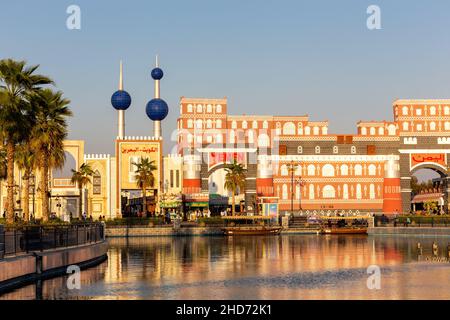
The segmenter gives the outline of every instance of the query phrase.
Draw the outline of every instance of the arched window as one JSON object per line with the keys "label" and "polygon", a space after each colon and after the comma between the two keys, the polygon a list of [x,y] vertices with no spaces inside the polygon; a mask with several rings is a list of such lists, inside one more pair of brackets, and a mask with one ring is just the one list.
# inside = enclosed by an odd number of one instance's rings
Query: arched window
{"label": "arched window", "polygon": [[356,153],[357,149],[356,151],[356,146],[352,146],[351,149],[351,154],[356,154]]}
{"label": "arched window", "polygon": [[268,121],[265,120],[263,123],[263,129],[268,129]]}
{"label": "arched window", "polygon": [[335,198],[335,191],[334,187],[330,185],[325,185],[322,190],[323,198],[327,199],[331,198]]}
{"label": "arched window", "polygon": [[316,154],[320,154],[321,151],[320,146],[316,146],[315,148],[315,152]]}
{"label": "arched window", "polygon": [[361,185],[359,184],[357,184],[356,189],[356,197],[358,200],[362,199],[362,192]]}
{"label": "arched window", "polygon": [[193,128],[193,120],[192,119],[188,119],[187,123],[187,127],[189,128]]}
{"label": "arched window", "polygon": [[343,186],[343,199],[349,199],[349,193],[348,186],[349,185],[345,184]]}
{"label": "arched window", "polygon": [[315,126],[313,129],[313,134],[315,135],[319,135],[319,127]]}
{"label": "arched window", "polygon": [[284,124],[283,129],[283,134],[286,135],[295,135],[296,127],[295,129],[295,124],[292,122],[288,122]]}
{"label": "arched window", "polygon": [[322,176],[325,177],[331,177],[335,176],[335,171],[334,166],[331,165],[331,164],[327,164],[323,166],[322,171]]}
{"label": "arched window", "polygon": [[444,125],[444,129],[447,131],[450,131],[450,122],[446,121]]}
{"label": "arched window", "polygon": [[416,108],[416,114],[417,116],[421,116],[422,114],[422,109],[418,108],[417,110]]}
{"label": "arched window", "polygon": [[370,164],[372,165],[369,165],[368,170],[368,174],[371,176],[375,176],[376,174],[376,166],[374,164]]}
{"label": "arched window", "polygon": [[376,195],[375,194],[375,188],[374,184],[370,184],[369,191],[370,200],[371,199],[375,199]]}
{"label": "arched window", "polygon": [[311,130],[309,126],[306,126],[305,129],[305,135],[310,135],[310,132]]}
{"label": "arched window", "polygon": [[311,164],[309,166],[308,164],[307,171],[308,175],[310,176],[314,176],[315,174],[315,166]]}
{"label": "arched window", "polygon": [[366,127],[362,127],[361,130],[361,135],[367,135],[367,128]]}
{"label": "arched window", "polygon": [[391,137],[392,136],[396,135],[396,128],[394,124],[390,124],[388,127],[388,133]]}
{"label": "arched window", "polygon": [[288,176],[289,172],[288,171],[287,165],[282,165],[280,169],[282,177],[283,176]]}
{"label": "arched window", "polygon": [[190,145],[193,141],[193,135],[189,133],[187,137],[187,141]]}
{"label": "arched window", "polygon": [[339,149],[338,146],[333,146],[333,152],[334,154],[338,154],[339,153]]}
{"label": "arched window", "polygon": [[216,128],[221,129],[222,127],[222,121],[223,120],[219,119],[217,120],[216,121]]}
{"label": "arched window", "polygon": [[207,107],[207,113],[212,113],[212,105],[208,104]]}
{"label": "arched window", "polygon": [[309,199],[312,200],[315,198],[315,193],[314,186],[315,185],[311,184],[309,186]]}
{"label": "arched window", "polygon": [[222,111],[222,106],[221,105],[217,105],[216,107],[216,111],[217,113],[221,113]]}
{"label": "arched window", "polygon": [[202,113],[203,112],[203,108],[201,104],[198,104],[197,107],[197,113]]}
{"label": "arched window", "polygon": [[378,130],[378,135],[384,135],[384,128],[382,127],[381,126]]}
{"label": "arched window", "polygon": [[270,145],[270,140],[268,135],[266,134],[260,134],[258,137],[258,147],[269,147]]}
{"label": "arched window", "polygon": [[199,118],[196,122],[196,128],[198,129],[202,129],[203,123],[204,122],[200,119]]}
{"label": "arched window", "polygon": [[282,198],[283,200],[287,200],[288,198],[288,188],[286,184],[283,184],[282,189]]}
{"label": "arched window", "polygon": [[252,122],[252,127],[253,129],[257,129],[258,127],[258,123],[256,120]]}
{"label": "arched window", "polygon": [[342,165],[341,166],[340,171],[342,176],[347,176],[348,174],[348,166],[344,164]]}
{"label": "arched window", "polygon": [[431,131],[435,131],[436,129],[436,123],[434,122],[430,122],[429,127]]}
{"label": "arched window", "polygon": [[298,154],[302,154],[303,152],[303,147],[302,146],[298,146],[297,148],[297,152]]}
{"label": "arched window", "polygon": [[222,143],[223,141],[222,134],[217,134],[216,137],[216,142],[218,143]]}
{"label": "arched window", "polygon": [[328,131],[328,127],[324,126],[322,128],[322,135],[327,135]]}
{"label": "arched window", "polygon": [[300,121],[298,124],[298,134],[301,135],[303,134],[303,125]]}
{"label": "arched window", "polygon": [[429,110],[430,115],[436,115],[436,107],[435,106],[431,106]]}
{"label": "arched window", "polygon": [[247,121],[243,121],[242,123],[242,127],[243,129],[247,129],[248,125]]}
{"label": "arched window", "polygon": [[192,113],[193,112],[193,108],[192,104],[188,104],[187,108],[187,112],[190,113]]}
{"label": "arched window", "polygon": [[196,139],[198,144],[201,144],[202,142],[202,135],[198,135]]}
{"label": "arched window", "polygon": [[229,133],[229,142],[231,143],[235,143],[235,137],[236,139],[235,133],[234,129],[233,131],[232,129]]}
{"label": "arched window", "polygon": [[98,195],[101,194],[101,176],[98,170],[96,170],[93,176],[92,184],[93,186],[93,193],[94,195]]}
{"label": "arched window", "polygon": [[237,122],[234,120],[233,119],[231,126],[232,129],[237,129]]}
{"label": "arched window", "polygon": [[254,131],[252,130],[248,130],[248,142],[251,144],[255,143],[254,142]]}
{"label": "arched window", "polygon": [[404,132],[405,131],[409,130],[409,123],[407,122],[403,122],[403,126],[402,124],[403,128]]}
{"label": "arched window", "polygon": [[375,135],[376,129],[374,127],[370,127],[370,135]]}
{"label": "arched window", "polygon": [[408,107],[406,106],[405,105],[402,109],[402,114],[404,115],[408,115]]}
{"label": "arched window", "polygon": [[450,115],[450,107],[449,106],[445,106],[444,109],[444,115]]}
{"label": "arched window", "polygon": [[362,166],[360,164],[356,164],[358,165],[355,165],[354,170],[354,175],[360,176],[361,174],[362,176]]}
{"label": "arched window", "polygon": [[212,120],[210,119],[209,118],[206,122],[206,127],[209,129],[213,128],[212,127]]}

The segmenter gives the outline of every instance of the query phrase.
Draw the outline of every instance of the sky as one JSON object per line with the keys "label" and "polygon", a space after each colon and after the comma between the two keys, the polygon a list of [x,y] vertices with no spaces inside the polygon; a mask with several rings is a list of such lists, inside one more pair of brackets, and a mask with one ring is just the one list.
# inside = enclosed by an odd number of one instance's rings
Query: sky
{"label": "sky", "polygon": [[[74,116],[70,120],[70,139],[86,140],[86,153],[114,153],[114,138],[117,134],[117,115],[110,103],[111,94],[118,88],[119,59],[124,61],[124,85],[134,101],[126,114],[126,135],[152,135],[152,124],[145,114],[146,103],[153,97],[153,82],[150,75],[157,53],[165,76],[161,83],[161,95],[169,105],[169,115],[163,123],[166,154],[172,147],[180,97],[228,98],[228,114],[250,114],[309,115],[311,120],[330,120],[330,133],[355,133],[358,120],[392,120],[392,102],[398,98],[448,98],[450,94],[450,18],[450,0],[420,1],[345,0],[337,1],[231,0],[137,1],[48,0],[32,1],[16,0],[3,3],[0,10],[0,58],[24,59],[31,64],[39,64],[41,73],[51,76],[70,101]],[[69,5],[78,5],[81,10],[81,30],[69,30],[66,25]],[[381,11],[381,30],[367,29],[367,7],[377,4]]]}

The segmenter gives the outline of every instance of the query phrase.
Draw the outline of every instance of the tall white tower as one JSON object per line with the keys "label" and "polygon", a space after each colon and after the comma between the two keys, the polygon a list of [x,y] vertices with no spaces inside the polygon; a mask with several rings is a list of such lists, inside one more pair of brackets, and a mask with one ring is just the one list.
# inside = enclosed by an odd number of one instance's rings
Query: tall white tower
{"label": "tall white tower", "polygon": [[162,139],[161,121],[165,119],[168,113],[168,106],[166,102],[160,98],[160,81],[164,75],[163,70],[159,68],[158,57],[156,57],[156,64],[155,68],[151,71],[151,75],[155,82],[154,86],[154,99],[149,101],[146,107],[146,113],[149,118],[154,122],[153,136],[157,139]]}
{"label": "tall white tower", "polygon": [[123,139],[125,135],[125,111],[130,107],[131,103],[131,97],[127,92],[123,90],[123,64],[121,60],[120,63],[119,86],[119,90],[114,93],[111,98],[111,103],[114,108],[118,111],[118,132],[117,136],[119,139]]}

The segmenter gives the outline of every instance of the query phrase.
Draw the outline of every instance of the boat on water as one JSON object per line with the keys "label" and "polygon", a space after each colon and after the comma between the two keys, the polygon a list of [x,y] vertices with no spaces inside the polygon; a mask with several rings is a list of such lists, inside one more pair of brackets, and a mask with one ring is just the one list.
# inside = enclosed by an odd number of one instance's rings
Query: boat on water
{"label": "boat on water", "polygon": [[367,234],[368,226],[367,221],[368,217],[361,216],[347,217],[320,217],[320,234],[331,235],[335,234],[338,235],[356,235]]}
{"label": "boat on water", "polygon": [[229,216],[223,218],[226,224],[226,226],[222,229],[225,235],[230,236],[240,236],[263,235],[277,235],[281,233],[282,227],[277,225],[271,225],[270,223],[273,218],[265,216]]}

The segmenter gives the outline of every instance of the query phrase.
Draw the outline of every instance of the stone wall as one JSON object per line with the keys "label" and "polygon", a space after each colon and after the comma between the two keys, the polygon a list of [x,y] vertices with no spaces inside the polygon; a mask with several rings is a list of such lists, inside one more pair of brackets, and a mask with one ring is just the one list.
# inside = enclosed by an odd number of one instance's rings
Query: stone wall
{"label": "stone wall", "polygon": [[165,227],[130,227],[130,228],[125,226],[121,227],[106,227],[106,237],[150,237],[173,236],[204,236],[223,235],[221,228],[211,227],[201,227],[183,228],[177,229]]}

